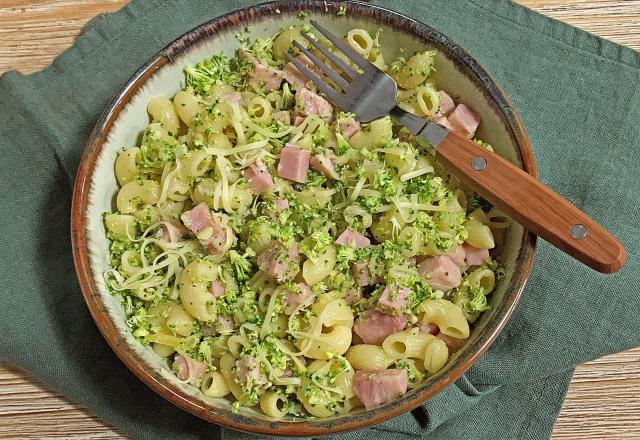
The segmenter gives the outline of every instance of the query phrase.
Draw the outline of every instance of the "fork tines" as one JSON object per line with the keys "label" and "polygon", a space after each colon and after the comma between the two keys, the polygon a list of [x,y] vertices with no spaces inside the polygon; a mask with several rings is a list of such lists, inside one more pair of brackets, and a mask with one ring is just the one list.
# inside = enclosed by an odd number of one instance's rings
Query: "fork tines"
{"label": "fork tines", "polygon": [[[290,62],[322,92],[337,104],[340,104],[342,94],[337,91],[323,80],[319,75],[299,60],[287,52],[285,55]],[[338,37],[327,30],[315,21],[311,19],[310,23],[336,47],[353,62],[362,68],[365,72],[371,69],[373,65]],[[317,67],[341,89],[346,92],[350,82],[348,81],[335,70],[329,66],[321,59],[294,39],[293,44]],[[305,32],[301,34],[319,51],[336,66],[347,76],[352,80],[357,78],[360,74],[345,61],[333,53],[321,43]]]}

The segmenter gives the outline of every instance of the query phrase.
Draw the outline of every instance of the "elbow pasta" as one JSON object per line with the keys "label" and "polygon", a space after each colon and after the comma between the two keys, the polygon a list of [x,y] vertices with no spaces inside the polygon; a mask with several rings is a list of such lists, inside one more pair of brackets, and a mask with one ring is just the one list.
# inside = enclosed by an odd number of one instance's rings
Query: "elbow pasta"
{"label": "elbow pasta", "polygon": [[433,337],[425,347],[423,363],[425,368],[429,373],[434,374],[442,369],[446,364],[449,357],[448,348],[445,342],[440,339]]}
{"label": "elbow pasta", "polygon": [[231,391],[223,375],[219,372],[209,372],[204,375],[202,379],[201,388],[202,393],[206,396],[211,397],[220,398],[228,395]]}
{"label": "elbow pasta", "polygon": [[366,30],[362,29],[353,29],[347,33],[346,39],[348,44],[357,52],[363,56],[364,58],[368,58],[374,46],[374,41]]}
{"label": "elbow pasta", "polygon": [[151,116],[153,121],[159,123],[170,133],[177,133],[179,128],[179,119],[175,108],[173,102],[166,98],[162,97],[156,97],[151,100],[148,105],[148,111]]}
{"label": "elbow pasta", "polygon": [[137,167],[136,163],[139,159],[140,151],[139,147],[135,147],[121,152],[115,162],[115,174],[119,185],[123,186],[132,181],[137,177],[141,175]]}
{"label": "elbow pasta", "polygon": [[350,363],[354,369],[368,371],[383,370],[388,368],[397,359],[391,356],[381,347],[377,345],[363,344],[351,346],[346,354],[346,358]]}
{"label": "elbow pasta", "polygon": [[411,329],[389,335],[381,345],[386,354],[395,359],[404,358],[424,358],[426,348],[435,337],[429,333],[425,332],[421,332],[416,328]]}
{"label": "elbow pasta", "polygon": [[183,271],[180,280],[180,298],[185,309],[193,316],[201,321],[212,321],[216,316],[215,299],[208,290],[208,285],[217,279],[217,274],[212,264],[196,261],[187,266]]}
{"label": "elbow pasta", "polygon": [[[147,104],[147,125],[138,141],[115,157],[114,172],[119,188],[112,211],[103,215],[109,245],[109,270],[103,275],[109,291],[121,301],[132,336],[166,361],[182,383],[209,398],[230,400],[235,410],[252,406],[271,419],[289,421],[311,416],[321,418],[345,414],[363,405],[372,406],[365,391],[377,375],[407,376],[408,388],[417,388],[445,367],[450,358],[446,337],[467,339],[473,322],[490,307],[486,298],[499,284],[499,263],[489,257],[470,268],[464,261],[470,246],[492,250],[496,231],[502,238],[512,222],[495,208],[485,211],[471,207],[478,198],[423,150],[414,137],[388,117],[361,124],[355,115],[338,111],[288,64],[285,53],[299,56],[294,40],[307,47],[303,26],[291,26],[271,38],[245,42],[231,58],[221,53],[185,69],[184,87],[172,97],[155,97]],[[439,115],[441,91],[431,74],[438,60],[434,51],[422,51],[394,61],[379,42],[385,36],[365,29],[350,29],[343,38],[349,46],[393,77],[399,86],[397,101],[409,112],[428,119]],[[329,51],[348,63],[343,53],[330,46]],[[311,52],[326,59],[315,47]]]}
{"label": "elbow pasta", "polygon": [[144,204],[154,205],[158,202],[160,193],[160,186],[157,182],[150,180],[143,180],[141,181],[133,181],[126,184],[118,191],[116,204],[119,212],[127,214],[136,211]]}
{"label": "elbow pasta", "polygon": [[459,339],[465,339],[469,337],[470,330],[469,325],[461,309],[450,301],[443,299],[439,299],[433,300],[429,299],[422,302],[418,308],[423,312],[420,321],[423,324],[435,323],[438,327],[441,333]]}

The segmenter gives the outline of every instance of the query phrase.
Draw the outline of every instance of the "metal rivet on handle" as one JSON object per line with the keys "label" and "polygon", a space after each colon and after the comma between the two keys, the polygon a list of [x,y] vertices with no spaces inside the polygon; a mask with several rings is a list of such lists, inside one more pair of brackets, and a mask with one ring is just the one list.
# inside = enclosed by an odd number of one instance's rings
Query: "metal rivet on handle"
{"label": "metal rivet on handle", "polygon": [[485,158],[480,156],[473,158],[471,163],[472,167],[475,171],[480,171],[484,170],[487,166],[487,162]]}
{"label": "metal rivet on handle", "polygon": [[570,231],[572,238],[579,240],[583,238],[587,235],[587,229],[584,225],[580,224],[575,224],[571,226]]}

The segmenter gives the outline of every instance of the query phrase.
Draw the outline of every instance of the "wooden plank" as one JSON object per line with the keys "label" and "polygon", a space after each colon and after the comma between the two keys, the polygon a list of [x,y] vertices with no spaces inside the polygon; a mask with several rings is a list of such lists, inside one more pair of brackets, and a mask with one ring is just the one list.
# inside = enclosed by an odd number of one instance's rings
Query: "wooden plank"
{"label": "wooden plank", "polygon": [[[553,439],[560,440],[589,438],[593,440],[640,439],[640,348],[604,358],[578,367],[553,434]],[[96,15],[117,10],[126,4],[128,0],[0,0],[0,73],[13,68],[27,73],[41,69],[72,44],[86,22]],[[61,438],[73,440],[86,439],[109,439],[126,438],[121,433],[105,424],[91,413],[59,396],[8,365],[0,363],[0,439],[26,439]],[[619,43],[640,49],[640,0],[518,0],[519,3]]]}

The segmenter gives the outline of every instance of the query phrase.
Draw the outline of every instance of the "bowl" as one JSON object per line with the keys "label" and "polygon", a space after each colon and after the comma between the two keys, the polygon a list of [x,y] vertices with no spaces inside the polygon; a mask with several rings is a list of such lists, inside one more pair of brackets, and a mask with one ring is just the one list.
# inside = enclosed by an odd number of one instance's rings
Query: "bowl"
{"label": "bowl", "polygon": [[[380,7],[349,1],[334,4],[321,1],[305,0],[259,4],[213,19],[188,32],[163,49],[143,66],[128,80],[103,113],[86,145],[76,178],[73,197],[71,229],[76,269],[86,302],[95,321],[106,340],[131,371],[162,396],[182,408],[210,422],[249,432],[277,435],[326,435],[374,425],[417,407],[457,379],[476,362],[492,343],[508,320],[522,292],[533,261],[535,237],[515,223],[507,231],[497,259],[504,265],[506,274],[490,298],[491,310],[483,314],[477,322],[465,347],[453,355],[448,364],[421,387],[411,390],[399,400],[368,411],[362,410],[330,418],[293,421],[275,421],[252,409],[233,411],[229,400],[208,398],[195,388],[182,383],[171,373],[167,364],[148,347],[144,347],[134,339],[126,325],[123,307],[105,288],[103,274],[108,267],[108,244],[102,221],[102,213],[112,209],[117,188],[113,167],[117,152],[124,146],[132,146],[148,122],[146,104],[156,95],[173,96],[181,87],[183,67],[220,51],[230,54],[237,45],[236,33],[251,25],[251,38],[271,36],[285,25],[302,23],[297,12],[304,11],[335,33],[344,34],[348,29],[358,27],[373,31],[381,28],[382,49],[387,59],[395,58],[402,47],[409,54],[418,49],[434,48],[438,51],[435,78],[439,86],[479,112],[484,120],[477,135],[493,145],[497,152],[536,177],[534,157],[521,121],[508,99],[485,69],[466,51],[443,34],[416,20]],[[346,6],[348,14],[337,15],[340,6]]]}

